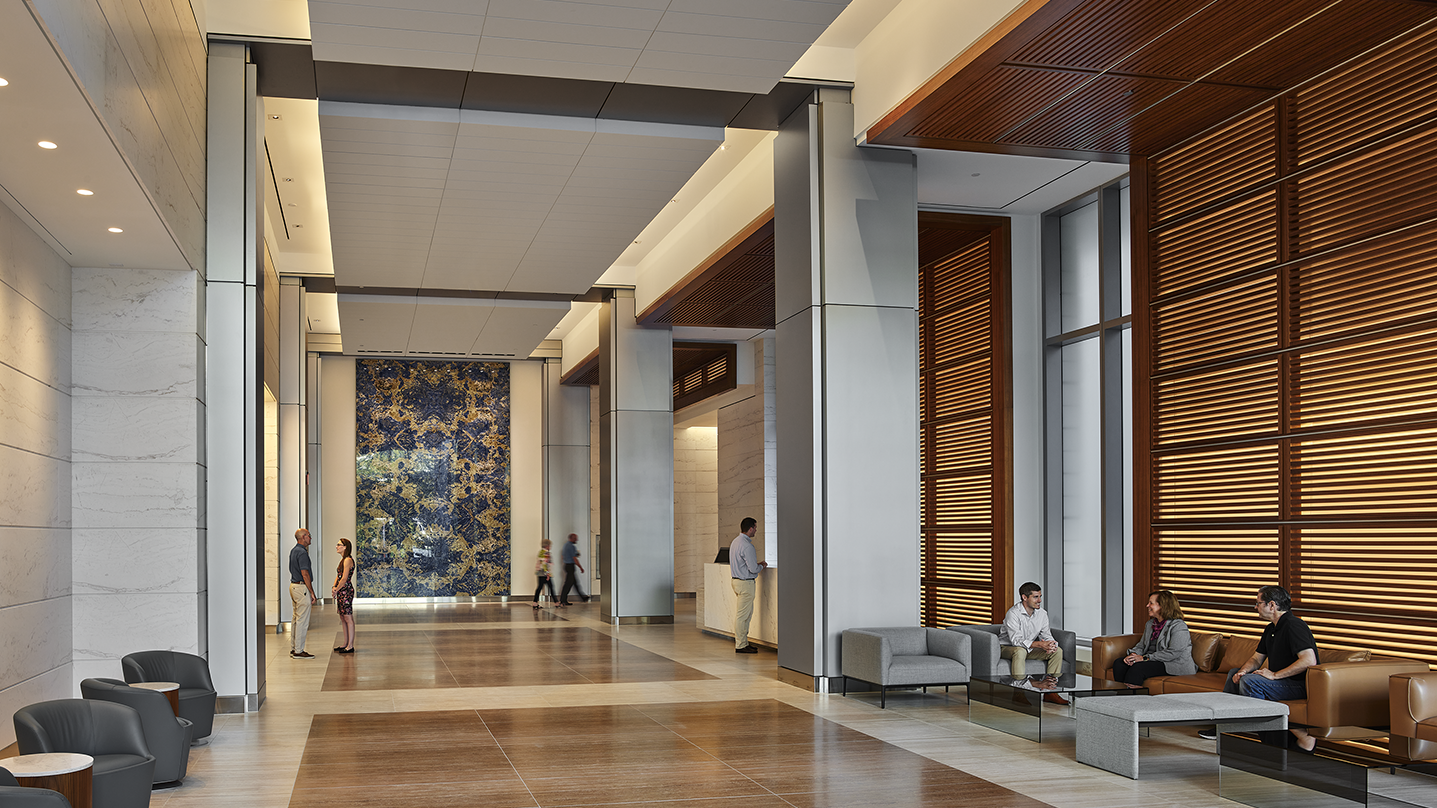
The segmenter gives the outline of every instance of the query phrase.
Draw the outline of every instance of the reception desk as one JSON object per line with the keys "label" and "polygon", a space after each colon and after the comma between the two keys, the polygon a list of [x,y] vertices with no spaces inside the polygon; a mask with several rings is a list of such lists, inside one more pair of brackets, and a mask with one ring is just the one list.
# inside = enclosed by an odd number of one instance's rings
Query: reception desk
{"label": "reception desk", "polygon": [[[731,569],[728,564],[709,563],[704,565],[704,590],[698,594],[696,622],[704,632],[733,638],[737,596],[733,593]],[[773,648],[777,648],[777,572],[775,568],[765,568],[757,578],[754,612],[750,625],[749,638],[751,644]]]}

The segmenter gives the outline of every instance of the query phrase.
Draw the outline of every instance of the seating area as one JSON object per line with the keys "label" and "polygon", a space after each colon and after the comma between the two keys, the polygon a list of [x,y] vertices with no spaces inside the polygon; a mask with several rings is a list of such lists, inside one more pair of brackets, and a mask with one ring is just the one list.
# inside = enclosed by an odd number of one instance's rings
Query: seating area
{"label": "seating area", "polygon": [[160,692],[133,687],[113,679],[91,678],[83,680],[80,685],[83,697],[88,700],[105,701],[128,706],[139,714],[143,727],[147,746],[156,759],[153,784],[177,784],[184,779],[188,763],[193,723],[175,715],[167,698]]}
{"label": "seating area", "polygon": [[878,685],[880,693],[880,708],[885,708],[888,688],[966,685],[971,675],[971,642],[966,634],[922,627],[850,629],[843,631],[841,649],[844,695],[847,695],[848,680],[853,679]]}
{"label": "seating area", "polygon": [[13,718],[19,752],[23,755],[50,753],[77,753],[93,757],[93,808],[145,808],[149,803],[156,761],[148,746],[141,716],[132,708],[122,704],[84,699],[62,699],[30,705],[17,711]]}
{"label": "seating area", "polygon": [[[1001,624],[984,625],[951,625],[947,630],[966,634],[971,640],[974,675],[987,676],[1004,676],[1012,674],[1009,661],[1002,658],[998,640]],[[1053,628],[1051,634],[1063,652],[1063,673],[1075,673],[1077,658],[1077,637],[1074,632]],[[1028,659],[1025,668],[1026,675],[1046,673],[1045,661],[1037,659]]]}
{"label": "seating area", "polygon": [[121,659],[124,681],[131,684],[153,682],[173,682],[179,685],[178,697],[179,703],[178,715],[193,725],[192,740],[197,742],[208,738],[212,732],[217,695],[206,660],[200,656],[169,650],[153,650],[128,654]]}

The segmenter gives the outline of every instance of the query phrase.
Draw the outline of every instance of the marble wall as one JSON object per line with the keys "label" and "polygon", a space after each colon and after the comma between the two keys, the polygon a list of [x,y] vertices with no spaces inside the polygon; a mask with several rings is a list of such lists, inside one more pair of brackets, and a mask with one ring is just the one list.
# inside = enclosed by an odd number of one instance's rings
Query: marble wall
{"label": "marble wall", "polygon": [[511,537],[510,373],[508,363],[450,362],[366,359],[356,362],[356,554],[359,565],[359,597],[449,596],[491,596],[509,594]]}
{"label": "marble wall", "polygon": [[73,405],[71,499],[73,558],[73,633],[75,682],[84,677],[120,675],[119,657],[132,651],[159,648],[203,654],[207,649],[205,619],[205,479],[203,375],[203,281],[198,272],[120,268],[76,268],[71,271],[73,326]]}
{"label": "marble wall", "polygon": [[266,388],[264,410],[264,506],[265,510],[264,533],[265,561],[265,623],[268,627],[278,625],[280,618],[280,578],[278,573],[280,569],[279,490],[279,404]]}
{"label": "marble wall", "polygon": [[695,593],[702,585],[702,564],[713,560],[715,538],[718,534],[718,443],[717,428],[708,426],[691,426],[674,428],[674,591],[680,593]]}
{"label": "marble wall", "polygon": [[717,538],[718,546],[726,546],[736,534],[742,518],[753,517],[759,522],[759,530],[753,541],[759,556],[771,565],[777,565],[777,473],[776,384],[774,369],[774,339],[753,340],[750,345],[754,353],[754,395],[718,410],[718,445]]}
{"label": "marble wall", "polygon": [[68,697],[71,692],[72,615],[70,490],[71,430],[71,339],[70,271],[67,264],[5,207],[0,205],[0,719],[0,748],[14,742],[13,724],[7,719],[15,710],[35,701]]}

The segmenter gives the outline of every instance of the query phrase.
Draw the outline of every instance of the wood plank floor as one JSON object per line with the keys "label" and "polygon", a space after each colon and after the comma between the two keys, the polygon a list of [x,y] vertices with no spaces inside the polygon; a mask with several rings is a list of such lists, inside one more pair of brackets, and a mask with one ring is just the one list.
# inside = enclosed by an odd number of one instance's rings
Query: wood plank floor
{"label": "wood plank floor", "polygon": [[[193,749],[184,786],[152,794],[151,808],[295,808],[315,806],[580,806],[655,804],[689,808],[807,808],[877,806],[1116,808],[1233,808],[1218,796],[1218,769],[1213,743],[1197,739],[1193,728],[1159,728],[1142,741],[1142,779],[1134,781],[1077,763],[1062,707],[1044,725],[1045,743],[1037,744],[971,724],[964,692],[891,692],[887,709],[878,709],[878,694],[818,695],[779,682],[776,654],[735,655],[731,639],[705,635],[694,626],[694,600],[679,600],[673,625],[613,626],[601,622],[596,604],[536,613],[527,604],[359,605],[357,655],[334,655],[338,624],[333,605],[321,605],[312,617],[309,661],[288,658],[289,635],[265,637],[265,703],[258,713],[217,716],[210,744]],[[630,661],[667,680],[627,681],[598,671],[627,673]]]}

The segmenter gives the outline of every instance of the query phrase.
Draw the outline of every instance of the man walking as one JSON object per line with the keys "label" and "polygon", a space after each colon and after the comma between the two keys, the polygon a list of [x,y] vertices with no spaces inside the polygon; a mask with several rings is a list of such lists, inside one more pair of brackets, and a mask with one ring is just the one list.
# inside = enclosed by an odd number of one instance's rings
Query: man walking
{"label": "man walking", "polygon": [[[1008,610],[999,633],[1000,657],[1009,660],[1011,676],[1016,679],[1026,677],[1026,660],[1030,658],[1045,660],[1047,675],[1060,676],[1063,666],[1063,651],[1051,633],[1048,613],[1042,609],[1042,590],[1036,582],[1025,582],[1019,589],[1020,601]],[[1057,694],[1049,693],[1043,699],[1056,704],[1068,704],[1067,700]]]}
{"label": "man walking", "polygon": [[306,652],[305,647],[312,603],[316,602],[312,584],[313,578],[310,556],[307,549],[313,541],[308,529],[300,528],[295,533],[296,544],[292,548],[289,559],[289,568],[291,580],[289,589],[293,605],[292,640],[291,658],[300,659],[313,659],[314,655]]}
{"label": "man walking", "polygon": [[756,551],[751,541],[757,531],[755,518],[747,517],[742,520],[739,535],[731,542],[730,555],[732,587],[737,599],[735,625],[735,653],[756,654],[758,649],[747,642],[756,590],[756,579],[761,569],[767,567],[766,561],[758,561]]}
{"label": "man walking", "polygon": [[[1224,684],[1224,692],[1268,700],[1285,701],[1307,699],[1305,676],[1308,668],[1318,663],[1317,648],[1314,636],[1305,622],[1291,613],[1290,595],[1280,586],[1265,586],[1259,589],[1255,602],[1255,610],[1267,623],[1254,655],[1239,668],[1230,670]],[[1214,729],[1199,731],[1199,737],[1212,739],[1217,736]],[[1269,667],[1262,667],[1265,660]],[[1304,742],[1304,749],[1311,746]]]}
{"label": "man walking", "polygon": [[588,602],[591,598],[583,592],[578,581],[576,571],[583,572],[584,568],[578,560],[580,553],[577,547],[578,535],[571,532],[568,536],[568,541],[562,549],[561,558],[565,574],[565,582],[561,591],[559,601],[559,606],[564,607],[570,606],[569,593],[572,588],[584,602]]}

